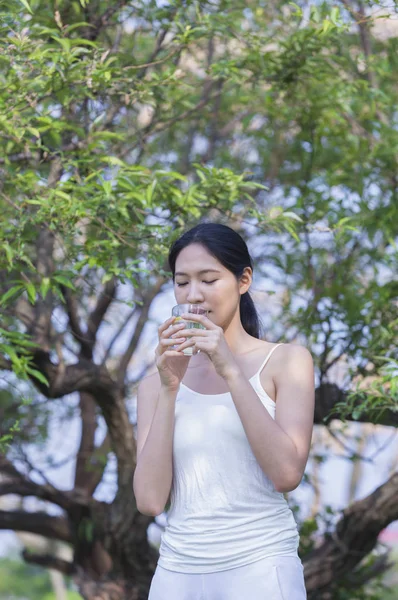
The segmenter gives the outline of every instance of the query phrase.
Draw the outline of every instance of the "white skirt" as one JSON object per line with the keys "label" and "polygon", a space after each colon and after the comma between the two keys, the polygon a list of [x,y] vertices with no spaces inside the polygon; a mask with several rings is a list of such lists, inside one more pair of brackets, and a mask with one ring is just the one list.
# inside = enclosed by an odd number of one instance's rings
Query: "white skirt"
{"label": "white skirt", "polygon": [[172,571],[157,565],[151,584],[148,600],[243,600],[248,597],[252,600],[306,600],[307,596],[304,581],[303,566],[299,557],[289,556],[276,556],[265,558],[241,567],[209,573],[184,573]]}

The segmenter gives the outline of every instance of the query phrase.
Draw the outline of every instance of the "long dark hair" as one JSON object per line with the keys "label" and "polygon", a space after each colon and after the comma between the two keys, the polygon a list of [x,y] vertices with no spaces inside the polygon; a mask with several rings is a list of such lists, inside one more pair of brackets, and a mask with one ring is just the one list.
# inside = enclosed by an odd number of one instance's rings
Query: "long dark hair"
{"label": "long dark hair", "polygon": [[[246,242],[238,233],[229,227],[222,224],[212,223],[202,223],[188,230],[172,244],[169,253],[168,260],[174,282],[176,260],[181,250],[194,243],[201,244],[226,268],[234,274],[238,281],[246,267],[250,267],[253,271],[253,263]],[[247,292],[241,295],[240,304],[240,314],[242,325],[247,333],[256,338],[260,339],[260,330],[261,326],[260,319],[250,294]]]}

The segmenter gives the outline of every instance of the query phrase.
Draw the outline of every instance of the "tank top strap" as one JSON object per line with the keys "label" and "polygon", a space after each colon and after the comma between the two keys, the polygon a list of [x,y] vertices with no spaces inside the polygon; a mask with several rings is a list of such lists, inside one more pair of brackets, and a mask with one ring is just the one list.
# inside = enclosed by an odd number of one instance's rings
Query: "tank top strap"
{"label": "tank top strap", "polygon": [[272,348],[268,354],[255,375],[255,377],[260,375],[260,374],[263,369],[274,351],[278,346],[283,345],[282,343],[279,343]]}

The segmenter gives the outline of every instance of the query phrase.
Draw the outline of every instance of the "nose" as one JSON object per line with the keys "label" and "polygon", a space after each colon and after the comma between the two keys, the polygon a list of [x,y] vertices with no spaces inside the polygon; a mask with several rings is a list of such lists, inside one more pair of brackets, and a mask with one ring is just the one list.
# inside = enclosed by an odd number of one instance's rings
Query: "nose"
{"label": "nose", "polygon": [[192,304],[198,304],[202,302],[203,302],[204,298],[203,299],[203,294],[200,290],[198,284],[191,282],[188,287],[189,287],[187,297],[186,296],[187,303]]}

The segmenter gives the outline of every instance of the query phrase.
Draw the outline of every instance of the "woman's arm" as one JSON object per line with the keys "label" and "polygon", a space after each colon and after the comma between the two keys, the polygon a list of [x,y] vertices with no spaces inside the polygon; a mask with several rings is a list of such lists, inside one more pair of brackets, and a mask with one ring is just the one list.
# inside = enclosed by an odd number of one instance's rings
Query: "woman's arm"
{"label": "woman's arm", "polygon": [[[276,409],[275,420],[270,416],[253,388],[240,369],[234,365],[225,377],[252,450],[263,471],[273,483],[278,492],[287,492],[296,488],[302,479],[310,448],[314,414],[314,372],[312,356],[305,347],[292,344],[284,344],[275,351],[268,364],[274,359],[273,378],[276,389]],[[277,361],[275,355],[280,352]]]}
{"label": "woman's arm", "polygon": [[144,514],[157,517],[163,511],[170,494],[172,482],[172,449],[174,432],[175,412],[175,402],[178,390],[173,391],[160,386],[158,374],[143,380],[138,388],[137,405],[137,463],[134,475],[133,487],[138,510]]}

